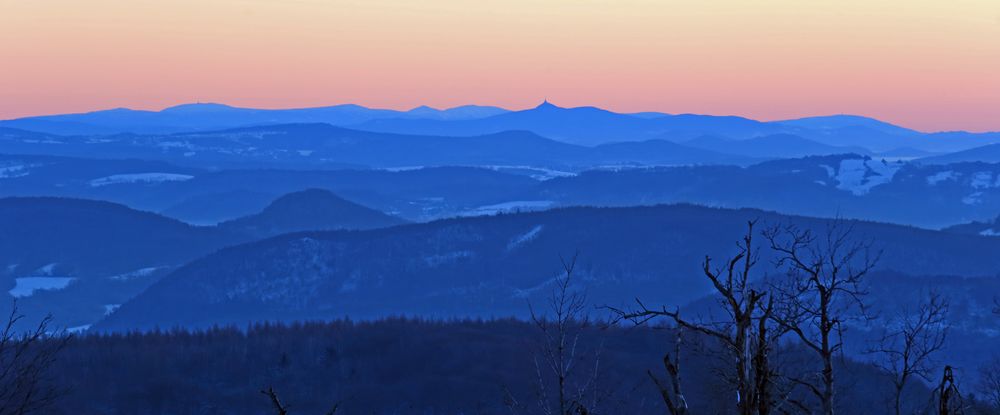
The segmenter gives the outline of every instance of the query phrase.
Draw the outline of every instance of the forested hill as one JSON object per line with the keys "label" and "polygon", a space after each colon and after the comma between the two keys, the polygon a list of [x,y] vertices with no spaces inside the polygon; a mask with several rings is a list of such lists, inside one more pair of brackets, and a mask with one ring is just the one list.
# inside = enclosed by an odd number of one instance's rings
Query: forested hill
{"label": "forested hill", "polygon": [[[498,316],[525,315],[527,301],[538,301],[550,292],[550,283],[560,270],[560,258],[579,252],[577,287],[588,291],[593,304],[614,304],[632,300],[637,294],[655,304],[683,304],[705,294],[708,289],[699,265],[705,254],[720,257],[731,254],[749,219],[760,219],[759,227],[790,223],[822,233],[829,220],[782,215],[751,209],[730,210],[681,205],[617,208],[569,208],[540,212],[445,220],[369,231],[318,232],[291,234],[227,249],[191,263],[169,275],[101,322],[100,329],[117,330],[180,326],[190,327],[264,320],[297,320],[341,317],[364,318],[398,314],[432,316]],[[914,275],[992,275],[1000,270],[1000,238],[945,233],[897,225],[851,221],[855,237],[870,240],[883,252],[878,268]],[[770,263],[768,250],[762,249],[762,267]]]}

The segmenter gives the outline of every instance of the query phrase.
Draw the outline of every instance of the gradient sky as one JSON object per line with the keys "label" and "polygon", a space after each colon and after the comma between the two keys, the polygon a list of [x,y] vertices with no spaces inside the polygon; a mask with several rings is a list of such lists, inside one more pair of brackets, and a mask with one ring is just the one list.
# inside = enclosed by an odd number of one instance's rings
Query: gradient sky
{"label": "gradient sky", "polygon": [[1000,130],[1000,1],[994,0],[717,0],[397,0],[0,0],[0,118],[123,107],[149,109],[196,101],[269,108],[317,106],[344,103],[402,109],[424,104],[439,107],[476,103],[519,109],[534,106],[545,97],[561,106],[594,105],[622,112],[649,110],[676,113],[735,114],[765,120],[840,113],[867,115],[921,130]]}

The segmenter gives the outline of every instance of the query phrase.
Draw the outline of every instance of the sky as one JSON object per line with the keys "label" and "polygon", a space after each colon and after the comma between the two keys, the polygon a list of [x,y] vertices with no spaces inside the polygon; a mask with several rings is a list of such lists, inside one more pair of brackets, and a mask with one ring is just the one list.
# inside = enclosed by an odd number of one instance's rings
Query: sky
{"label": "sky", "polygon": [[514,109],[533,107],[545,98],[561,106],[593,105],[620,112],[651,111],[745,116],[762,120],[845,113],[870,116],[924,131],[957,130],[1000,131],[1000,1],[994,0],[441,0],[39,0],[0,0],[0,119],[113,108],[156,109],[188,102],[215,102],[257,108],[288,108],[354,103],[372,107],[406,109],[421,105],[448,107],[467,104],[496,105]]}

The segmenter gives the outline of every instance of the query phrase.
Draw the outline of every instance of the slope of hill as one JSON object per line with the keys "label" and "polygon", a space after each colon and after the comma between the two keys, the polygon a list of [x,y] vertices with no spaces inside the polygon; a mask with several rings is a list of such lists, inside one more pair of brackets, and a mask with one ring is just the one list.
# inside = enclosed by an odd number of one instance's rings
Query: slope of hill
{"label": "slope of hill", "polygon": [[207,225],[256,213],[280,195],[312,188],[323,188],[359,203],[416,220],[448,216],[480,206],[504,202],[534,185],[537,180],[571,173],[520,166],[490,166],[486,168],[458,167],[418,167],[384,170],[239,170],[209,171],[179,166],[159,161],[127,160],[105,160],[62,157],[0,154],[0,197],[23,196],[51,196],[103,200],[123,204],[136,209],[156,212],[194,224]]}
{"label": "slope of hill", "polygon": [[794,158],[798,157],[853,153],[858,154],[869,154],[867,149],[859,147],[851,147],[831,146],[790,134],[775,134],[740,140],[736,140],[710,136],[704,136],[683,142],[684,145],[709,150],[716,152],[741,156],[763,158]]}
{"label": "slope of hill", "polygon": [[836,115],[808,117],[788,120],[776,121],[774,123],[812,129],[827,130],[834,130],[849,127],[863,127],[895,135],[916,135],[921,133],[913,130],[868,117],[853,115],[843,115]]}
{"label": "slope of hill", "polygon": [[120,205],[98,201],[42,197],[0,198],[0,276],[0,284],[9,295],[0,295],[0,305],[6,306],[16,297],[22,311],[36,319],[51,313],[59,327],[85,326],[99,319],[113,308],[135,295],[166,272],[192,259],[233,243],[246,240],[217,229],[195,227],[151,213],[136,211]]}
{"label": "slope of hill", "polygon": [[0,198],[0,280],[0,284],[10,295],[0,295],[0,306],[16,298],[25,311],[36,317],[53,314],[58,324],[73,327],[93,323],[169,271],[193,259],[226,246],[280,233],[307,230],[375,228],[403,223],[398,219],[345,200],[323,190],[311,190],[283,196],[259,213],[213,227],[196,227],[152,213],[133,210],[121,205],[100,201],[46,197]]}
{"label": "slope of hill", "polygon": [[263,191],[251,190],[240,187],[232,189],[224,188],[188,196],[181,196],[179,201],[168,202],[169,206],[160,210],[160,214],[195,225],[206,226],[213,226],[225,221],[256,214],[267,207],[279,194]]}
{"label": "slope of hill", "polygon": [[561,205],[622,206],[664,203],[689,203],[730,208],[751,207],[793,214],[823,217],[838,216],[936,228],[977,220],[993,219],[1000,210],[1000,164],[968,163],[941,165],[895,162],[854,155],[835,155],[770,161],[746,167],[726,166],[709,166],[586,171],[571,177],[560,177],[537,184],[527,200],[549,200]]}
{"label": "slope of hill", "polygon": [[262,211],[256,214],[220,223],[218,227],[231,233],[247,235],[257,238],[261,238],[291,232],[348,229],[360,230],[386,227],[406,223],[400,219],[341,198],[329,191],[318,189],[309,189],[285,195],[275,200]]}
{"label": "slope of hill", "polygon": [[[704,254],[729,255],[747,220],[758,218],[769,224],[789,222],[820,231],[827,222],[813,218],[785,216],[756,210],[724,210],[683,205],[611,209],[571,208],[542,212],[448,220],[376,230],[291,234],[223,250],[178,269],[108,317],[99,327],[106,330],[181,326],[205,326],[218,323],[242,324],[254,320],[293,320],[344,317],[363,318],[401,314],[429,316],[504,316],[525,314],[525,301],[539,302],[549,292],[552,279],[559,271],[559,256],[580,252],[577,280],[595,304],[620,304],[641,293],[650,303],[683,304],[704,294],[708,288],[698,269]],[[1000,238],[959,235],[886,224],[854,222],[857,237],[874,239],[885,250],[879,267],[912,274],[986,275],[1000,271],[1000,257],[991,254],[1000,248]],[[762,264],[768,263],[769,255],[763,251]]]}
{"label": "slope of hill", "polygon": [[744,167],[721,165],[692,165],[653,167],[649,165],[681,150],[692,150],[689,155],[699,157],[698,150],[661,140],[601,145],[592,149],[613,159],[625,153],[643,162],[635,165],[608,163],[592,158],[595,169],[581,172],[516,165],[490,165],[482,167],[412,167],[377,170],[243,170],[205,171],[165,163],[133,160],[97,160],[34,156],[0,156],[0,197],[47,195],[115,201],[137,209],[159,212],[191,223],[209,225],[259,212],[278,196],[311,188],[325,189],[351,201],[415,222],[453,216],[525,208],[583,205],[610,206],[646,205],[660,203],[691,203],[729,208],[750,207],[821,217],[840,216],[936,228],[995,218],[1000,209],[1000,164],[974,163],[933,164],[892,161],[855,155],[837,155],[766,161]]}
{"label": "slope of hill", "polygon": [[24,274],[51,265],[50,270],[58,274],[113,275],[144,267],[174,265],[235,240],[232,236],[209,229],[195,227],[152,213],[136,211],[120,205],[101,201],[40,197],[0,198],[0,262],[8,275]]}
{"label": "slope of hill", "polygon": [[922,163],[931,164],[946,164],[966,162],[1000,163],[1000,144],[991,144],[947,154],[938,155],[921,158],[918,161]]}
{"label": "slope of hill", "polygon": [[975,221],[968,223],[958,224],[944,228],[942,231],[952,233],[973,235],[992,236],[1000,236],[1000,216],[991,220],[981,221]]}

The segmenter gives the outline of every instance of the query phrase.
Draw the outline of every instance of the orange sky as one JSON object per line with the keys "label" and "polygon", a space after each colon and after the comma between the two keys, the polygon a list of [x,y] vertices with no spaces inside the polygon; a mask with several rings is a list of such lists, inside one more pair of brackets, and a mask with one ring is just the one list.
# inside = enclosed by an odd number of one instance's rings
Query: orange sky
{"label": "orange sky", "polygon": [[922,130],[1000,130],[1000,0],[756,0],[420,0],[400,1],[364,0],[0,0],[0,118],[123,107],[149,109],[196,101],[269,108],[315,106],[348,103],[403,109],[425,104],[440,107],[472,103],[498,105],[515,109],[535,106],[544,96],[562,106],[594,105],[618,111],[652,111],[742,115],[765,120],[838,113],[864,114]]}

